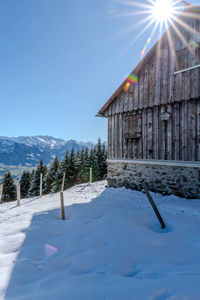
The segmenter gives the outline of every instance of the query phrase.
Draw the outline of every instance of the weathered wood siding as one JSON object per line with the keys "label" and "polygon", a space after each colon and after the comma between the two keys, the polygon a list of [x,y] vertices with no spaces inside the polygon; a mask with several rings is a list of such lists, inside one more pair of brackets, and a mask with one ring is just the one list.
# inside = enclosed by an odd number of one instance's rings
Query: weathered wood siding
{"label": "weathered wood siding", "polygon": [[[138,78],[138,84],[133,87],[131,86],[128,91],[121,91],[121,92],[110,105],[110,107],[103,113],[106,117],[114,111],[117,113],[121,113],[148,107],[175,102],[177,101],[188,100],[200,97],[200,67],[176,74],[177,71],[200,65],[200,18],[197,20],[192,19],[185,20],[186,27],[184,29],[180,24],[176,24],[175,30],[173,26],[157,46],[156,49],[148,59],[137,74]],[[171,43],[169,40],[170,37]]]}
{"label": "weathered wood siding", "polygon": [[[193,161],[200,161],[200,100],[196,99],[189,101],[180,101],[175,103],[162,105],[130,112],[113,114],[108,117],[108,158],[122,158],[145,159],[159,159],[170,160]],[[141,124],[142,134],[141,138],[126,138],[126,120],[128,116],[137,116],[141,114]],[[167,112],[168,116],[168,120],[163,119]]]}
{"label": "weathered wood siding", "polygon": [[[139,70],[137,74],[138,78],[138,83],[134,86],[130,86],[129,91],[122,90],[111,103],[102,115],[108,118],[108,144],[109,158],[159,159],[169,160],[200,161],[200,65],[200,33],[200,18],[195,20],[191,19],[184,20],[186,24],[185,29],[177,23],[175,29],[173,27],[158,44],[156,49],[148,58]],[[141,136],[137,128],[136,128],[141,121]],[[131,118],[136,119],[132,126],[132,133],[130,123]],[[128,133],[126,126],[130,126]],[[194,66],[195,68],[184,70]],[[171,38],[169,42],[169,35]]]}

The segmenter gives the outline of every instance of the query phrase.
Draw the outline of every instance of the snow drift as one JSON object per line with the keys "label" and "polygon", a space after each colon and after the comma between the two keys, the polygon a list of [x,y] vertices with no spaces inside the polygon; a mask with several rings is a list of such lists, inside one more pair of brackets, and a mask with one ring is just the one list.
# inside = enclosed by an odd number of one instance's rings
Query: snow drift
{"label": "snow drift", "polygon": [[183,199],[173,196],[164,197],[158,194],[151,193],[167,226],[163,231],[157,220],[145,194],[123,188],[105,188],[106,181],[85,186],[80,184],[64,192],[65,203],[66,221],[61,221],[59,194],[50,195],[39,198],[25,199],[21,201],[21,207],[16,207],[16,202],[7,203],[0,205],[0,299],[41,300],[70,299],[115,300],[132,299],[136,300],[141,299],[159,300],[200,299],[200,201]]}

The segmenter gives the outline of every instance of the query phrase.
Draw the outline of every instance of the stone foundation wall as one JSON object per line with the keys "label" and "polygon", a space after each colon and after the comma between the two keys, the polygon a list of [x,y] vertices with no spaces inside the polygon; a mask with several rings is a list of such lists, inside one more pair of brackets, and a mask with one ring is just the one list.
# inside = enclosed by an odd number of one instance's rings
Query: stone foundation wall
{"label": "stone foundation wall", "polygon": [[149,190],[157,192],[164,194],[172,194],[183,197],[188,198],[200,198],[200,162],[184,162],[170,161],[148,160],[117,159],[108,159],[108,185],[114,187],[118,187],[123,186],[134,189],[138,190],[142,190],[142,180],[146,183],[149,189]]}

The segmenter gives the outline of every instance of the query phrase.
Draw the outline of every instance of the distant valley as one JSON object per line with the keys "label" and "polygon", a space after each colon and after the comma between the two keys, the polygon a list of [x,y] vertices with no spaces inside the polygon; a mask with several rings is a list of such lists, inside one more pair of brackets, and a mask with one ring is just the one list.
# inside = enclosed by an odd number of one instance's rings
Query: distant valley
{"label": "distant valley", "polygon": [[7,170],[10,170],[13,176],[17,179],[23,171],[25,169],[32,169],[40,162],[41,158],[45,164],[49,164],[56,155],[60,161],[64,157],[66,150],[72,151],[71,150],[73,146],[75,152],[83,148],[87,147],[90,149],[95,145],[91,142],[80,142],[73,140],[66,140],[49,136],[22,136],[20,137],[0,137],[0,179]]}

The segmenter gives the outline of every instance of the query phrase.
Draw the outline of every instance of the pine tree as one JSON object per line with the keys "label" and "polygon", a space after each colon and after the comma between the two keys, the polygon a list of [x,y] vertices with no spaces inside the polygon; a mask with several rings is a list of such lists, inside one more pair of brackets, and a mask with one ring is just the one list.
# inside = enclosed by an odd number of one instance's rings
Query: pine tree
{"label": "pine tree", "polygon": [[98,166],[96,154],[96,147],[95,147],[91,149],[90,152],[89,160],[90,162],[90,167],[92,168],[92,172],[93,180],[94,181],[98,180],[99,176],[98,178]]}
{"label": "pine tree", "polygon": [[64,158],[60,164],[60,165],[55,178],[52,189],[52,192],[56,192],[61,191],[62,183],[63,179],[63,175],[65,172],[65,177],[64,188],[65,190],[68,186],[69,180],[68,172],[69,168],[69,156],[68,149],[65,154]]}
{"label": "pine tree", "polygon": [[31,175],[29,171],[24,171],[22,175],[19,184],[20,182],[21,196],[22,198],[26,198],[28,196],[28,192],[30,188],[31,182]]}
{"label": "pine tree", "polygon": [[[35,170],[33,181],[32,180],[31,185],[29,191],[29,196],[38,196],[40,191],[40,176],[41,172],[43,174],[43,178],[45,178],[45,176],[47,172],[47,167],[44,165],[42,160],[41,160],[39,165],[37,167],[36,172]],[[43,183],[42,187],[44,190],[44,181],[43,179]]]}
{"label": "pine tree", "polygon": [[76,159],[73,147],[71,150],[71,152],[69,158],[69,168],[68,172],[69,184],[70,186],[74,185],[75,181],[76,183],[77,175],[77,168]]}
{"label": "pine tree", "polygon": [[105,179],[107,175],[107,150],[105,144],[103,144],[102,149],[102,161],[101,165],[102,179]]}
{"label": "pine tree", "polygon": [[16,187],[14,183],[14,181],[12,177],[10,172],[8,172],[4,174],[3,181],[3,188],[2,201],[6,201],[4,202],[16,200]]}
{"label": "pine tree", "polygon": [[49,194],[50,192],[54,192],[54,188],[53,187],[54,183],[56,180],[57,174],[59,170],[59,167],[60,165],[57,157],[57,155],[51,164],[45,178],[45,185],[44,192],[45,194]]}
{"label": "pine tree", "polygon": [[97,144],[95,148],[96,148],[96,152],[97,168],[98,180],[100,180],[104,179],[107,173],[107,161],[106,163],[107,156],[107,152],[105,146],[106,145],[103,145],[100,138],[98,138]]}
{"label": "pine tree", "polygon": [[89,181],[88,180],[88,176],[87,172],[85,168],[85,150],[83,149],[81,149],[80,154],[76,156],[77,160],[77,180],[82,183],[83,182]]}

